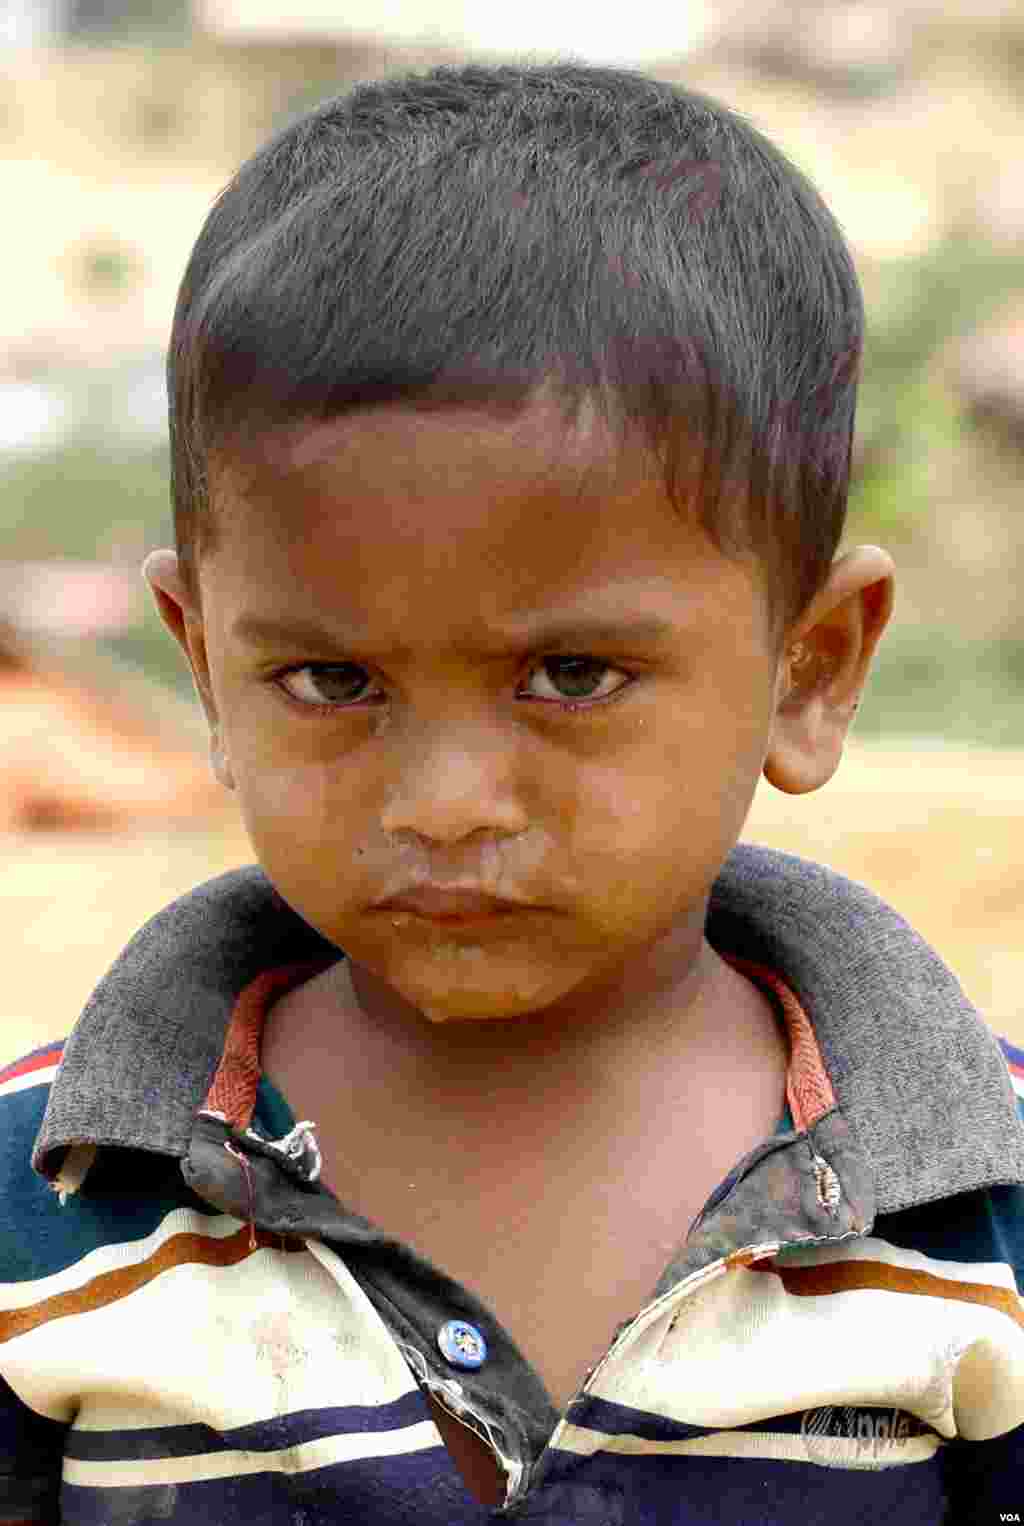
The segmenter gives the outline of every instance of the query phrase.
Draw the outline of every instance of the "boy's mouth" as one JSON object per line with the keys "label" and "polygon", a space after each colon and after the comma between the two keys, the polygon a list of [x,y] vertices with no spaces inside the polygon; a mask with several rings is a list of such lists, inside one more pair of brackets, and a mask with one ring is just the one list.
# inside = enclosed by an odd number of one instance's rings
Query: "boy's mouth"
{"label": "boy's mouth", "polygon": [[374,903],[374,909],[411,913],[432,921],[452,923],[484,920],[533,908],[528,903],[497,897],[475,887],[420,883],[400,893]]}

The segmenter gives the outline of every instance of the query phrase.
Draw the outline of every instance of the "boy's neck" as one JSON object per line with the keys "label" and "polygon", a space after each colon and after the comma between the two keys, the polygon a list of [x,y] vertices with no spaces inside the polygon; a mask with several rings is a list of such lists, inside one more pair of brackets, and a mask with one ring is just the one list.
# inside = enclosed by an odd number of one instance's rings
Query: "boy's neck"
{"label": "boy's neck", "polygon": [[658,1086],[668,1064],[676,1077],[684,1069],[711,1091],[738,1071],[769,1073],[781,1083],[786,1063],[786,1045],[770,999],[723,961],[701,937],[689,958],[679,960],[674,971],[664,965],[628,990],[612,985],[585,1005],[509,1020],[429,1022],[368,971],[346,959],[278,1003],[268,1018],[263,1061],[273,1075],[267,1049],[279,1056],[300,1038],[320,1066],[346,1076],[348,1085],[386,1085],[395,1095],[422,1096],[448,1116],[469,1122],[477,1111],[492,1122],[503,1098],[512,1106],[542,1107],[545,1095],[570,1110],[574,1100],[584,1107],[598,1094],[609,1098]]}

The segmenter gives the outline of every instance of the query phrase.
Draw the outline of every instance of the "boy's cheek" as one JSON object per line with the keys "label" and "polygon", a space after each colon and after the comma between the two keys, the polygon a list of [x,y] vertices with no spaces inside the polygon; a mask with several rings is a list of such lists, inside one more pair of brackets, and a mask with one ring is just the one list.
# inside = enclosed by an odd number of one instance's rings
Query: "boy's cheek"
{"label": "boy's cheek", "polygon": [[263,863],[262,843],[292,843],[298,851],[321,840],[330,823],[332,788],[329,768],[321,764],[288,765],[250,757],[229,741],[228,746],[244,821],[258,856]]}
{"label": "boy's cheek", "polygon": [[753,749],[736,748],[726,760],[709,760],[709,746],[695,740],[691,749],[668,747],[648,768],[626,776],[613,770],[590,773],[574,824],[571,849],[579,860],[581,879],[603,865],[605,880],[623,879],[623,889],[631,883],[652,883],[664,875],[678,879],[706,864],[712,877],[734,844],[748,812],[760,773],[760,754]]}
{"label": "boy's cheek", "polygon": [[229,738],[227,746],[238,783],[246,824],[258,829],[265,823],[272,829],[288,821],[312,831],[327,820],[330,809],[331,782],[330,769],[320,763],[284,763],[261,754],[262,750],[249,752]]}

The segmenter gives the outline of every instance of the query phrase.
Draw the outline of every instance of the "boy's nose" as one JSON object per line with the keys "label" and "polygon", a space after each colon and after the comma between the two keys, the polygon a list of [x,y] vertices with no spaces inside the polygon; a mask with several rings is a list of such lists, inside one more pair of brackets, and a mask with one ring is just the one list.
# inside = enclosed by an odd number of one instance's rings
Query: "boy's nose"
{"label": "boy's nose", "polygon": [[511,836],[525,831],[529,823],[525,807],[515,786],[515,763],[510,749],[496,738],[492,729],[440,728],[429,738],[421,738],[401,764],[398,777],[381,815],[381,826],[387,834],[415,833],[420,838],[442,844],[452,844],[475,833],[486,832]]}

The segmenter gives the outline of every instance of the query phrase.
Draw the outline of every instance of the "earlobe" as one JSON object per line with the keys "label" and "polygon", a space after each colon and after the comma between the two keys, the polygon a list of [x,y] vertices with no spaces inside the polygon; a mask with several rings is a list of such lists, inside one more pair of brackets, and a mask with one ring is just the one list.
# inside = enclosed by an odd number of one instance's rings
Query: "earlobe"
{"label": "earlobe", "polygon": [[229,790],[235,790],[235,779],[218,725],[211,728],[210,741],[210,761],[212,770],[219,783]]}
{"label": "earlobe", "polygon": [[838,724],[834,712],[821,695],[798,693],[782,701],[776,713],[770,745],[763,767],[764,776],[774,787],[787,794],[809,793],[823,786],[834,775],[840,761],[848,723]]}
{"label": "earlobe", "polygon": [[892,611],[895,569],[888,554],[876,547],[859,547],[834,563],[826,584],[798,620],[785,647],[779,671],[771,739],[763,767],[764,776],[775,788],[790,794],[807,793],[824,786],[837,770],[849,728],[855,715],[876,647]]}

